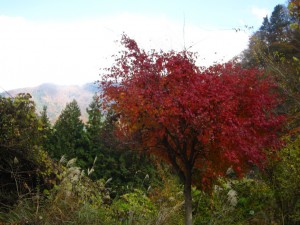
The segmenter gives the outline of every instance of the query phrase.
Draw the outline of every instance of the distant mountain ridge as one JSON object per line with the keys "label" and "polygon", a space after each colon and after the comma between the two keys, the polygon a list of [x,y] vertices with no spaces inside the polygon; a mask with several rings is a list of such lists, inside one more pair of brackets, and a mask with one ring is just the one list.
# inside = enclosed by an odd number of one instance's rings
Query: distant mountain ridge
{"label": "distant mountain ridge", "polygon": [[66,104],[70,102],[74,99],[77,101],[82,113],[82,120],[85,121],[87,120],[87,116],[86,109],[91,102],[93,97],[95,93],[99,91],[98,85],[94,83],[88,83],[81,86],[79,85],[58,85],[49,83],[45,83],[36,87],[24,88],[16,89],[1,93],[0,95],[7,97],[9,92],[10,95],[14,96],[20,93],[30,93],[32,97],[36,104],[37,114],[41,112],[44,105],[46,105],[49,119],[53,123],[55,122],[63,109],[65,108]]}

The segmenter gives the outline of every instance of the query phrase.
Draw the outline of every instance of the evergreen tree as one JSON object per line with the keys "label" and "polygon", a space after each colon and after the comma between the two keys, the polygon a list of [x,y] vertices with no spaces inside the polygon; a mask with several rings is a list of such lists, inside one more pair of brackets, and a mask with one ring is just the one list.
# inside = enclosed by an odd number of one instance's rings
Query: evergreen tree
{"label": "evergreen tree", "polygon": [[88,148],[88,143],[85,131],[84,130],[84,125],[81,119],[80,120],[81,114],[80,109],[76,100],[74,100],[67,104],[65,108],[60,115],[58,119],[54,125],[54,133],[51,139],[51,146],[49,150],[54,158],[59,159],[62,155],[66,155],[68,158],[72,158],[77,157],[79,165],[84,166],[86,161],[85,157],[85,153]]}
{"label": "evergreen tree", "polygon": [[269,37],[268,39],[270,30],[270,24],[268,16],[267,16],[263,18],[263,22],[261,27],[260,27],[258,35],[259,35],[261,40],[266,44],[269,44]]}
{"label": "evergreen tree", "polygon": [[98,100],[98,98],[96,94],[93,97],[93,99],[89,106],[86,110],[88,114],[88,120],[86,126],[86,130],[89,138],[92,143],[93,147],[93,148],[101,145],[100,135],[101,135],[103,124],[103,116],[101,110],[101,104]]}
{"label": "evergreen tree", "polygon": [[[103,158],[103,147],[101,135],[103,126],[103,116],[101,110],[101,105],[96,94],[93,97],[92,102],[88,105],[90,106],[86,109],[88,116],[88,120],[86,126],[86,132],[89,144],[89,149],[86,155],[87,161],[87,165],[90,169],[94,164],[95,171],[92,175],[93,178],[102,178],[100,174],[104,172],[97,169],[100,163],[104,163],[103,162],[99,162],[99,158]],[[94,162],[95,157],[97,157],[98,161]]]}
{"label": "evergreen tree", "polygon": [[277,5],[274,9],[270,18],[266,16],[263,20],[263,22],[259,30],[254,33],[250,39],[249,48],[244,51],[242,56],[243,58],[242,62],[244,66],[249,67],[258,66],[266,68],[270,57],[277,62],[281,60],[283,55],[287,60],[291,60],[296,53],[296,47],[293,42],[294,40],[294,36],[290,28],[290,26],[292,19],[288,12],[287,8],[283,5]]}
{"label": "evergreen tree", "polygon": [[270,43],[281,42],[288,42],[290,39],[290,27],[289,25],[291,21],[287,8],[283,5],[276,5],[272,13],[270,18],[268,30],[269,36],[269,41]]}
{"label": "evergreen tree", "polygon": [[51,124],[49,118],[47,114],[47,107],[48,106],[44,105],[42,111],[40,113],[40,120],[42,125],[46,128],[50,128],[51,126]]}
{"label": "evergreen tree", "polygon": [[[151,163],[149,158],[144,155],[139,155],[132,151],[117,138],[115,137],[114,122],[115,114],[111,111],[104,116],[101,110],[101,104],[95,94],[95,96],[87,109],[88,119],[86,126],[86,135],[88,139],[88,147],[85,153],[85,168],[91,168],[94,164],[94,171],[90,176],[94,179],[99,179],[110,180],[109,185],[112,189],[112,197],[118,196],[131,191],[135,188],[147,190],[150,185],[153,186],[158,183],[158,179],[156,171]],[[96,156],[97,158],[95,165],[94,162]]]}
{"label": "evergreen tree", "polygon": [[47,106],[44,105],[42,111],[40,112],[39,121],[41,127],[40,132],[42,143],[42,147],[43,145],[44,149],[47,149],[49,144],[49,138],[51,137],[52,133],[52,127],[49,118],[47,114]]}

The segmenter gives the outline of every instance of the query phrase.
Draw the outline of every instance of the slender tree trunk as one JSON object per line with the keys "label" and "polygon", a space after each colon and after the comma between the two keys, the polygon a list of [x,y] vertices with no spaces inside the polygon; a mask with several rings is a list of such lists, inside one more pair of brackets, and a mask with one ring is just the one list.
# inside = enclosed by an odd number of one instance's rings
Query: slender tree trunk
{"label": "slender tree trunk", "polygon": [[186,179],[185,181],[184,188],[185,206],[185,225],[192,225],[192,202],[191,185],[191,173],[187,173]]}

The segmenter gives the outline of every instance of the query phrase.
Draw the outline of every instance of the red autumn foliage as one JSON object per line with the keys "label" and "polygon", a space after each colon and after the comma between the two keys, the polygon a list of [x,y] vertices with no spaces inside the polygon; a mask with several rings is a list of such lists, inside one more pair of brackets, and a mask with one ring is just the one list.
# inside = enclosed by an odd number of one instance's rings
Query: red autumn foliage
{"label": "red autumn foliage", "polygon": [[172,164],[182,181],[185,181],[193,169],[197,167],[200,177],[205,179],[221,175],[230,167],[239,173],[243,173],[247,169],[254,164],[263,168],[265,157],[265,149],[274,150],[281,144],[278,137],[284,120],[283,116],[276,115],[273,110],[279,104],[278,99],[274,91],[275,84],[269,77],[263,77],[262,71],[255,69],[243,69],[239,65],[232,63],[214,65],[208,68],[200,68],[195,65],[196,55],[188,51],[177,52],[171,51],[166,53],[153,51],[147,52],[139,48],[135,41],[124,35],[121,42],[126,48],[116,60],[115,65],[109,69],[103,77],[102,83],[104,104],[112,108],[120,116],[118,126],[119,134],[136,144],[138,150],[144,150],[161,158]]}

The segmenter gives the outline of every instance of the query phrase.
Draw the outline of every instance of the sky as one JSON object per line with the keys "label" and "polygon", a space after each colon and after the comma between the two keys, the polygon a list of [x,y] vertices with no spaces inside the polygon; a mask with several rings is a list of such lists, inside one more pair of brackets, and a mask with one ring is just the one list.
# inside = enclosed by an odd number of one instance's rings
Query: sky
{"label": "sky", "polygon": [[168,51],[172,49],[178,51],[188,48],[190,51],[197,52],[199,56],[197,63],[201,66],[209,66],[216,62],[220,63],[225,62],[237,55],[247,47],[249,36],[260,27],[264,16],[270,15],[277,4],[286,4],[286,0],[154,0],[0,0],[0,91],[26,87],[33,87],[45,83],[52,83],[62,85],[80,85],[100,79],[102,69],[113,65],[112,55],[117,54],[121,47],[118,42],[123,32],[131,38],[135,39],[141,48],[148,50],[152,49]]}

